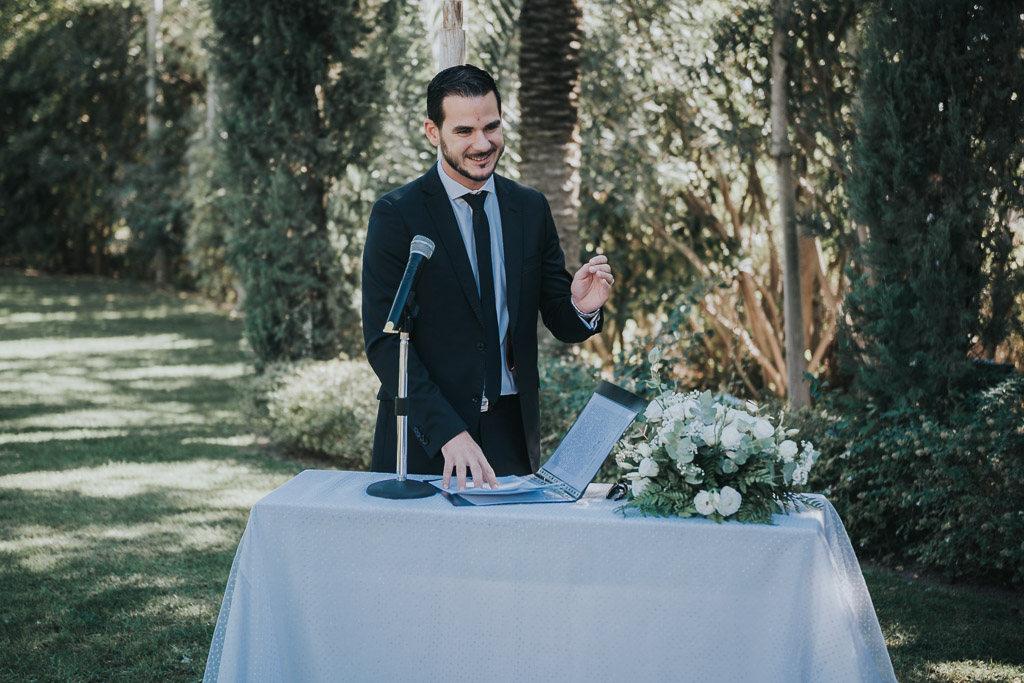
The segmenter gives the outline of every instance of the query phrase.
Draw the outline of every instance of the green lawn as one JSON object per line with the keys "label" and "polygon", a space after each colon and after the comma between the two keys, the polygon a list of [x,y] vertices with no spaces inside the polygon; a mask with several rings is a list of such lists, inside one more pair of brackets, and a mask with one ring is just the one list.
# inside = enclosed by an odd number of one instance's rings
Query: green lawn
{"label": "green lawn", "polygon": [[201,676],[232,558],[252,503],[302,469],[260,454],[238,404],[239,387],[251,370],[241,339],[241,323],[200,301],[163,294],[135,283],[79,278],[26,277],[0,270],[0,597],[0,679],[15,681],[198,680]]}
{"label": "green lawn", "polygon": [[[300,464],[265,456],[238,405],[239,392],[252,368],[241,340],[241,322],[198,300],[164,294],[134,283],[84,278],[31,277],[0,268],[0,681],[197,681],[201,676],[230,565],[252,503],[303,469]],[[1024,681],[1024,623],[1021,596],[929,585],[876,569],[865,573],[900,681]]]}

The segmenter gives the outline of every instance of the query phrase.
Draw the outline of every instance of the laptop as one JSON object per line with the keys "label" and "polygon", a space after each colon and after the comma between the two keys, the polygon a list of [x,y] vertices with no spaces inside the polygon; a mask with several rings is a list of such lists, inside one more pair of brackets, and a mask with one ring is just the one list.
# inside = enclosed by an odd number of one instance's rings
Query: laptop
{"label": "laptop", "polygon": [[525,476],[498,477],[499,488],[495,489],[471,487],[469,480],[465,491],[457,491],[457,479],[452,476],[448,489],[443,488],[441,479],[429,480],[455,506],[472,506],[506,504],[574,502],[580,499],[608,455],[639,413],[647,407],[646,400],[607,381],[601,381],[565,436],[551,456],[537,473]]}

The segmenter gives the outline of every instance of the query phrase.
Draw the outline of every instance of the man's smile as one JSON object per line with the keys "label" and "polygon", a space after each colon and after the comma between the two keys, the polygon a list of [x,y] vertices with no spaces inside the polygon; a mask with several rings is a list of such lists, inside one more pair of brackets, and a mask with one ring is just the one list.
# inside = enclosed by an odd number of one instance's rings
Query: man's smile
{"label": "man's smile", "polygon": [[495,148],[492,148],[485,153],[476,155],[466,155],[466,158],[477,163],[483,163],[487,161],[491,158]]}

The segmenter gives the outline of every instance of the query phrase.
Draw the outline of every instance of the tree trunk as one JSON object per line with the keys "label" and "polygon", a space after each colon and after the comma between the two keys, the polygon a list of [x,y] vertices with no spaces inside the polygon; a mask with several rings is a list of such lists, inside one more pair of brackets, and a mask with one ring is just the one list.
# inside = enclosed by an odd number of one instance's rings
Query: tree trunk
{"label": "tree trunk", "polygon": [[216,72],[212,65],[208,72],[208,78],[206,90],[206,129],[205,133],[207,141],[213,142],[216,138],[216,129],[217,93]]}
{"label": "tree trunk", "polygon": [[541,191],[548,199],[557,227],[567,266],[572,272],[580,265],[579,208],[581,140],[579,132],[578,108],[580,93],[580,54],[582,31],[582,0],[524,0],[520,18],[521,42],[520,61],[521,154],[520,175],[523,183]]}
{"label": "tree trunk", "polygon": [[[163,0],[151,0],[146,16],[147,54],[146,85],[146,122],[149,162],[151,169],[156,167],[157,163],[156,155],[159,154],[158,137],[160,133],[161,123],[156,111],[159,99],[158,80],[158,72],[159,64],[162,60],[162,43],[159,28],[163,4]],[[169,279],[169,267],[167,250],[161,233],[158,238],[155,250],[153,264],[154,279],[157,286],[165,286]]]}
{"label": "tree trunk", "polygon": [[798,239],[801,258],[800,267],[801,291],[802,317],[805,347],[810,350],[815,347],[821,335],[821,328],[819,323],[823,318],[816,309],[817,295],[821,288],[818,277],[817,250],[817,238],[801,235]]}
{"label": "tree trunk", "polygon": [[466,64],[466,35],[463,29],[463,3],[459,0],[443,0],[443,22],[439,38],[438,71],[454,66]]}
{"label": "tree trunk", "polygon": [[160,128],[160,122],[156,112],[158,96],[158,64],[162,47],[159,30],[159,25],[162,12],[163,0],[151,0],[146,15],[146,41],[147,57],[146,80],[146,128],[148,138],[152,141],[158,133]]}
{"label": "tree trunk", "polygon": [[789,119],[788,103],[789,65],[787,55],[790,49],[788,42],[788,30],[792,15],[792,0],[777,0],[772,43],[772,85],[771,90],[772,156],[776,163],[779,198],[779,222],[783,238],[783,281],[786,352],[787,386],[790,407],[796,409],[809,403],[809,388],[803,377],[806,366],[801,294],[799,241],[796,225],[795,185],[792,164],[793,151],[789,141],[788,127]]}

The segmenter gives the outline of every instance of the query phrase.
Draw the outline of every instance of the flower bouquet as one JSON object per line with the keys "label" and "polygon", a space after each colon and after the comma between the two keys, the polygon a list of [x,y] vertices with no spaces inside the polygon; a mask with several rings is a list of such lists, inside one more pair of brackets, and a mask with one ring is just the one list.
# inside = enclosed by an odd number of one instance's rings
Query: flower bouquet
{"label": "flower bouquet", "polygon": [[796,441],[797,429],[783,429],[781,414],[776,425],[760,415],[754,403],[712,396],[710,391],[682,394],[665,388],[656,377],[660,351],[656,349],[650,353],[656,381],[648,383],[661,391],[618,445],[615,457],[627,483],[626,502],[621,509],[637,508],[644,515],[689,517],[700,515],[719,522],[732,519],[742,522],[770,523],[774,512],[787,513],[796,500],[818,508],[816,503],[797,492],[797,487],[806,484],[809,471],[818,455],[809,441]]}

